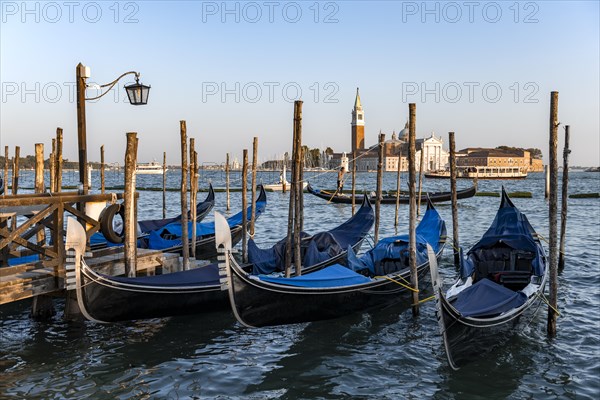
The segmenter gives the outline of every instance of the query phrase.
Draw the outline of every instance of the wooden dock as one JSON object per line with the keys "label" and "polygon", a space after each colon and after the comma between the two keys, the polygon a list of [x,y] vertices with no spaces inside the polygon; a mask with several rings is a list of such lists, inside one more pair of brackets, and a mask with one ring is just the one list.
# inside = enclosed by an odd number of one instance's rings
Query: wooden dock
{"label": "wooden dock", "polygon": [[[31,263],[22,265],[0,268],[0,305],[41,295],[64,295],[64,285],[60,274],[57,268],[44,267]],[[86,258],[86,263],[95,270],[104,274],[114,276],[125,275],[125,265],[122,247],[105,249],[94,252],[92,257]],[[163,253],[158,250],[138,249],[136,275],[153,275],[156,269],[170,270],[172,265],[178,261],[178,255],[174,253]]]}

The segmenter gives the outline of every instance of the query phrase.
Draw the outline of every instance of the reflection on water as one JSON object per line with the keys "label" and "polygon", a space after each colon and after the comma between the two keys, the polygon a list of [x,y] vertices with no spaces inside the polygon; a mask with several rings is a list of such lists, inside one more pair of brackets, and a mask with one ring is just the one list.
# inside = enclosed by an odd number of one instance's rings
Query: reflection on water
{"label": "reflection on water", "polygon": [[[64,324],[58,315],[48,322],[30,321],[28,301],[0,307],[0,398],[216,398],[366,398],[502,399],[507,398],[599,398],[600,352],[600,312],[600,202],[596,199],[571,199],[569,205],[566,270],[560,275],[558,337],[549,341],[545,333],[545,306],[526,330],[511,336],[504,345],[456,372],[448,367],[437,325],[433,302],[423,303],[420,316],[414,319],[406,304],[400,303],[375,311],[354,314],[332,321],[258,329],[242,328],[228,312],[105,325],[90,323]],[[503,183],[509,191],[531,191],[533,199],[514,199],[515,204],[526,213],[534,227],[546,238],[548,230],[547,204],[543,197],[543,174],[533,174],[523,181],[479,181],[480,191],[498,191]],[[460,244],[467,249],[485,232],[496,212],[500,198],[476,197],[459,201]],[[288,194],[268,193],[268,207],[256,224],[255,241],[264,247],[286,235]],[[335,205],[305,194],[305,230],[312,233],[335,226],[350,217],[350,206]],[[141,191],[139,201],[139,218],[160,218],[162,214],[162,192]],[[571,172],[570,193],[600,192],[600,174]],[[393,224],[395,206],[382,206],[380,237],[396,234]],[[315,188],[335,188],[336,174],[306,174]],[[453,281],[455,274],[449,246],[439,267],[446,286]],[[202,171],[200,187],[207,188],[209,178],[215,187],[224,187],[224,172]],[[375,189],[375,173],[359,173],[357,180],[358,191]],[[178,215],[179,192],[167,192],[168,215]],[[162,187],[162,176],[138,176],[138,186]],[[425,179],[424,190],[448,190],[449,181]],[[451,209],[448,203],[436,205],[452,236]],[[409,207],[400,206],[400,232],[406,232]],[[107,172],[107,186],[122,185],[122,174]],[[177,170],[168,172],[168,187],[178,187],[180,176]],[[231,193],[231,213],[241,208],[241,193]],[[259,173],[259,179],[267,184],[278,179],[278,172]],[[395,189],[396,174],[385,174],[384,189]],[[216,193],[216,210],[225,212],[225,193]],[[25,170],[21,175],[22,187],[32,187],[32,174]],[[65,172],[65,185],[77,182],[77,174]],[[232,175],[232,186],[240,187],[239,174]],[[91,182],[97,187],[98,175],[94,170]],[[460,180],[459,188],[470,186],[470,182]]]}

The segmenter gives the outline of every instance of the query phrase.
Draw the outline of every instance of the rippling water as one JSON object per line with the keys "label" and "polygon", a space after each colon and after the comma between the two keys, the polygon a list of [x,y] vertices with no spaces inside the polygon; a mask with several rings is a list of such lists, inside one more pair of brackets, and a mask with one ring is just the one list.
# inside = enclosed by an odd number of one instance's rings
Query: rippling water
{"label": "rippling water", "polygon": [[[447,364],[435,317],[433,301],[424,303],[419,317],[414,319],[407,304],[398,304],[376,311],[351,315],[337,320],[270,328],[250,329],[240,326],[228,312],[105,325],[86,322],[65,324],[61,318],[62,303],[57,299],[58,315],[48,322],[36,322],[29,318],[30,301],[0,307],[0,398],[140,398],[277,398],[292,399],[379,398],[492,399],[549,398],[600,399],[600,201],[596,199],[570,199],[565,271],[559,277],[559,303],[558,336],[553,339],[546,338],[546,307],[524,331],[514,334],[506,344],[458,371],[452,371]],[[514,199],[515,204],[527,214],[533,226],[546,238],[548,230],[547,202],[543,199],[543,174],[533,174],[523,181],[479,181],[479,191],[498,191],[503,183],[510,192],[523,190],[533,192],[533,199]],[[466,248],[474,244],[490,224],[499,204],[499,197],[475,197],[459,201],[460,243]],[[257,222],[255,240],[265,247],[284,236],[287,228],[287,195],[269,192],[267,210]],[[314,232],[335,226],[350,217],[350,206],[330,204],[306,193],[305,198],[305,231]],[[142,191],[139,200],[139,218],[157,218],[162,216],[162,193]],[[570,193],[600,192],[600,174],[571,172]],[[381,237],[394,234],[394,205],[382,207]],[[334,173],[320,174],[306,173],[315,187],[334,188],[336,177]],[[451,284],[454,276],[450,249],[446,250],[440,265],[445,284]],[[210,178],[216,187],[224,187],[224,174],[220,172],[202,172],[200,186],[205,188]],[[375,173],[360,173],[357,179],[358,189],[374,190]],[[138,176],[138,187],[162,186],[161,176]],[[178,214],[179,192],[168,192],[168,215]],[[448,190],[449,181],[424,180],[424,190]],[[437,207],[446,221],[452,238],[451,206],[440,203]],[[108,185],[122,184],[122,174],[107,172]],[[241,202],[239,193],[231,193],[231,212],[239,211]],[[385,174],[384,189],[395,189],[396,174]],[[408,206],[400,206],[401,231],[406,231]],[[168,187],[179,186],[179,171],[170,171]],[[262,173],[259,178],[266,183],[277,180],[279,173]],[[225,193],[217,193],[217,210],[225,212]],[[66,172],[64,184],[75,184],[77,174]],[[22,176],[23,187],[32,179],[26,172]],[[232,178],[232,186],[240,186],[238,174]],[[469,186],[469,182],[459,180],[459,188]],[[97,187],[97,171],[92,179]]]}

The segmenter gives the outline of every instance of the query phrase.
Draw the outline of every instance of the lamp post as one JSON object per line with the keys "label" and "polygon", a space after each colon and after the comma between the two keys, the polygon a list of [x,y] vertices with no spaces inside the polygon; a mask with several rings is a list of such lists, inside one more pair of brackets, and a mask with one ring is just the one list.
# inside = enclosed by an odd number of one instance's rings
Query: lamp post
{"label": "lamp post", "polygon": [[78,152],[79,160],[79,173],[81,189],[84,195],[88,193],[89,185],[87,171],[86,115],[85,108],[85,101],[99,99],[108,93],[118,82],[122,78],[131,74],[135,74],[136,83],[125,86],[129,101],[131,105],[143,105],[147,104],[148,97],[150,86],[139,83],[139,73],[134,71],[130,71],[123,74],[113,81],[107,84],[100,85],[100,88],[108,88],[101,95],[91,98],[85,98],[85,91],[88,86],[86,81],[90,76],[90,68],[79,63],[76,68],[77,111]]}

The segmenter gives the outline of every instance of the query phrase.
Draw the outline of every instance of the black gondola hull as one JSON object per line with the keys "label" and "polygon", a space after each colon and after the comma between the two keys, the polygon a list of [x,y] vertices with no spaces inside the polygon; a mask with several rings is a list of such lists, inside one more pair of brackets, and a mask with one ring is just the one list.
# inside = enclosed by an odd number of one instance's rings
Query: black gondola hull
{"label": "black gondola hull", "polygon": [[[409,306],[412,297],[409,291],[403,286],[389,280],[380,280],[356,287],[348,287],[313,289],[279,285],[274,285],[252,278],[236,265],[231,267],[230,295],[236,316],[240,322],[252,327],[260,327],[317,321],[338,318],[355,312],[362,311],[405,300]],[[406,270],[390,277],[396,280],[410,280],[410,272]],[[427,271],[427,265],[419,267],[419,276]]]}
{"label": "black gondola hull", "polygon": [[[341,195],[314,189],[309,183],[307,190],[312,194],[331,203],[346,204],[352,204],[352,195]],[[421,200],[423,203],[427,202],[427,195],[432,203],[439,202],[451,201],[451,192],[431,192],[421,194]],[[477,193],[477,186],[473,186],[465,190],[457,191],[457,199],[464,199],[472,197]],[[382,195],[381,204],[396,204],[396,195]],[[409,196],[401,195],[397,201],[401,204],[409,204]],[[354,199],[356,205],[361,201],[363,195],[357,195]],[[375,203],[376,197],[371,195],[369,199],[371,203]]]}
{"label": "black gondola hull", "polygon": [[103,278],[89,271],[87,265],[80,273],[80,278],[82,283],[81,298],[82,305],[89,318],[101,322],[111,322],[203,313],[227,310],[229,306],[226,292],[221,291],[219,284],[212,285],[182,288],[172,287],[157,287],[153,288],[140,286],[123,285],[107,277]]}
{"label": "black gondola hull", "polygon": [[517,311],[493,319],[469,318],[462,317],[451,305],[442,293],[438,292],[435,297],[440,301],[442,318],[445,329],[443,336],[448,360],[453,369],[457,369],[489,352],[506,344],[512,333],[521,329],[532,320],[542,303],[540,297],[535,295]]}

